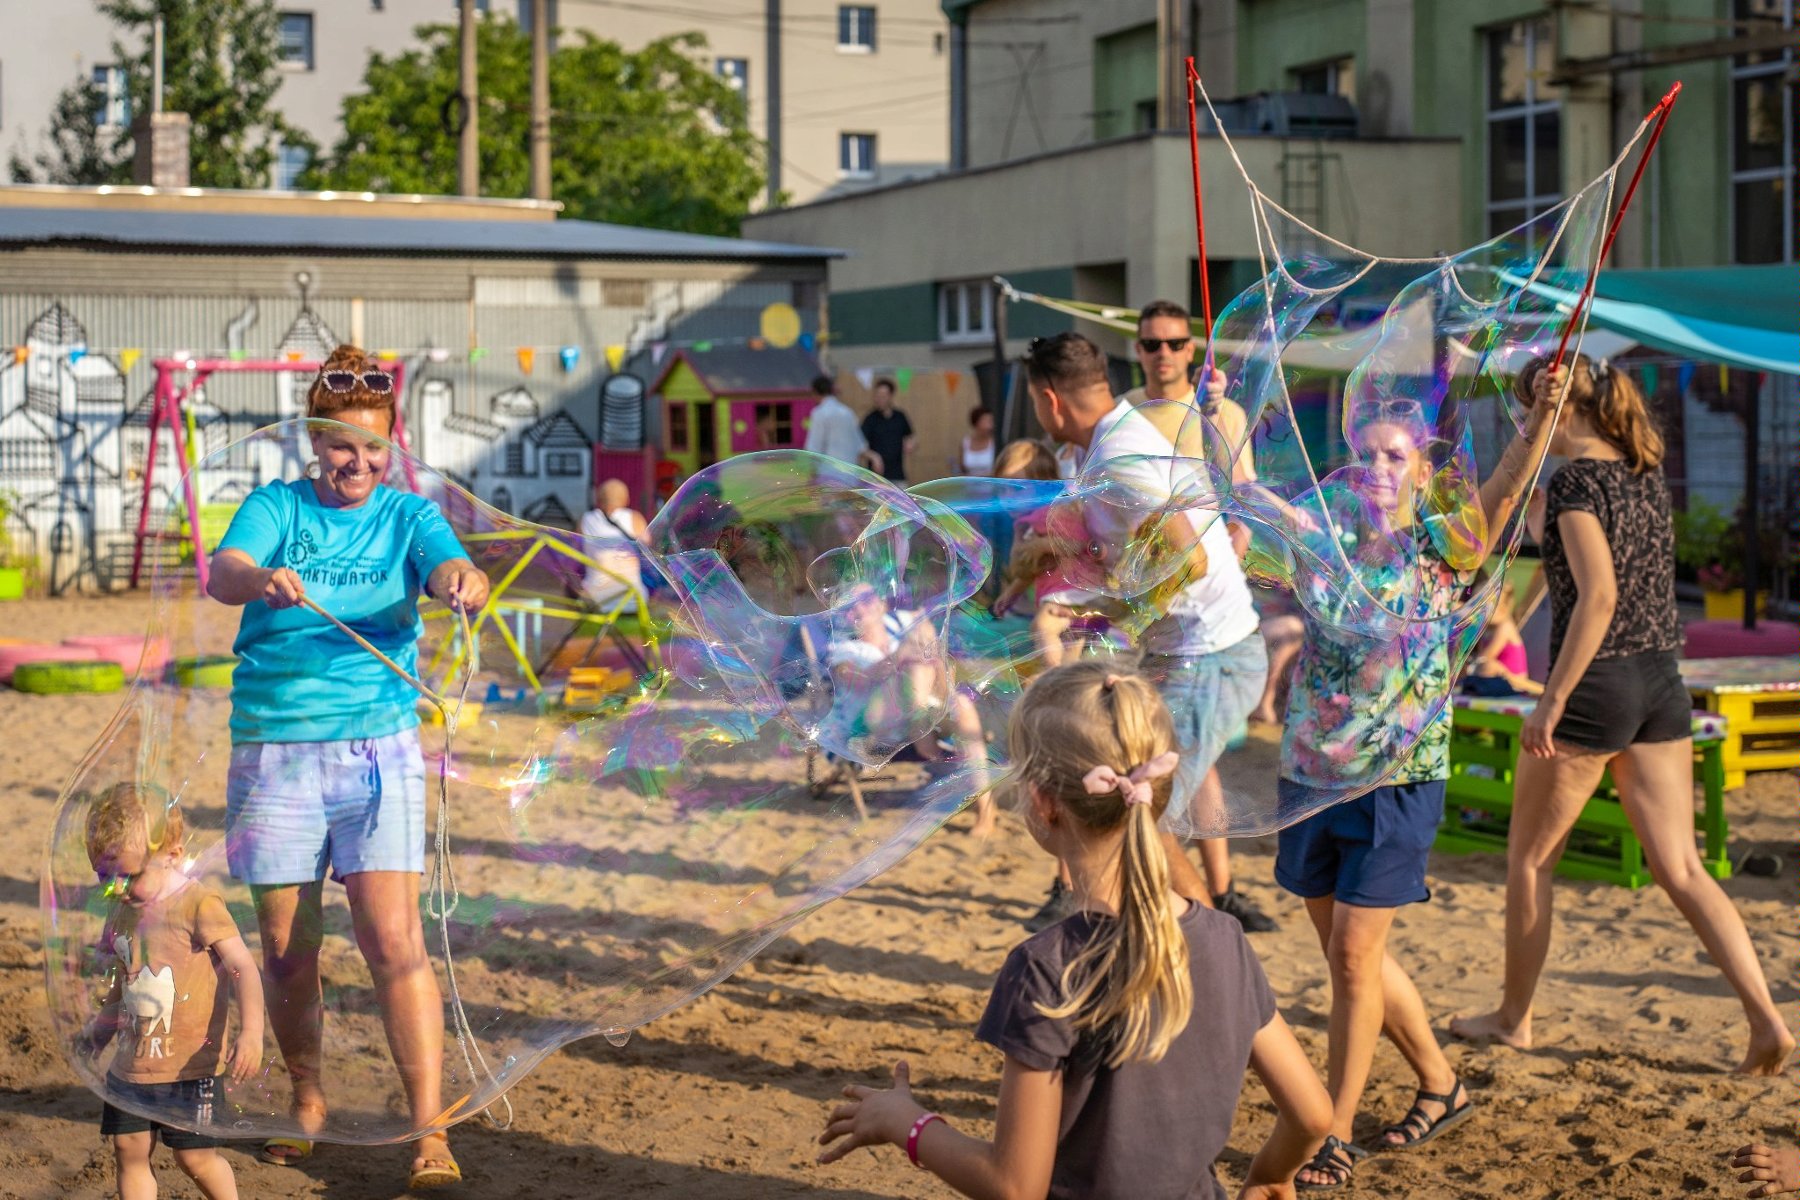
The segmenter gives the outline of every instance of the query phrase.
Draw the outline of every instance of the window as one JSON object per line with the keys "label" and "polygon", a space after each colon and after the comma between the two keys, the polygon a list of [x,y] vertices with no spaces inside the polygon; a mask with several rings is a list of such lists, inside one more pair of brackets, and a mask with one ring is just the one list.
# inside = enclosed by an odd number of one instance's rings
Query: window
{"label": "window", "polygon": [[275,166],[273,187],[277,190],[296,190],[300,177],[310,167],[311,155],[304,146],[292,146],[283,144],[279,149]]}
{"label": "window", "polygon": [[687,405],[677,401],[668,405],[666,409],[667,418],[665,439],[668,450],[676,452],[685,452],[690,450]]}
{"label": "window", "polygon": [[278,57],[282,64],[290,68],[311,71],[314,66],[314,25],[312,13],[292,12],[283,12],[279,14]]}
{"label": "window", "polygon": [[1293,86],[1296,91],[1312,94],[1337,95],[1354,102],[1355,98],[1355,74],[1353,57],[1348,56],[1296,69],[1290,72]]}
{"label": "window", "polygon": [[1492,31],[1487,34],[1487,163],[1486,208],[1489,235],[1503,233],[1550,209],[1559,201],[1561,189],[1561,128],[1560,91],[1541,81],[1554,60],[1549,18],[1537,18]]}
{"label": "window", "polygon": [[544,452],[543,459],[545,472],[547,476],[573,477],[585,475],[585,457],[580,451],[568,450],[552,450]]}
{"label": "window", "polygon": [[876,135],[864,133],[842,133],[840,137],[840,177],[847,179],[870,179],[875,173]]}
{"label": "window", "polygon": [[795,441],[793,424],[792,405],[788,403],[755,404],[754,413],[755,425],[760,433],[766,433],[770,445],[777,446],[793,445]]}
{"label": "window", "polygon": [[92,80],[97,96],[95,124],[104,128],[122,128],[129,125],[131,120],[130,104],[125,69],[114,65],[101,65],[93,67]]}
{"label": "window", "polygon": [[939,284],[938,327],[938,341],[947,343],[968,342],[982,342],[991,338],[993,333],[993,286],[991,280],[970,280]]}
{"label": "window", "polygon": [[[1800,90],[1796,75],[1796,53],[1790,47],[1735,57],[1732,68],[1732,150],[1731,203],[1734,261],[1748,264],[1793,261],[1796,257],[1797,189],[1795,139]],[[1796,0],[1736,0],[1735,11],[1740,21],[1765,20],[1792,31],[1795,26]]]}
{"label": "window", "polygon": [[747,58],[720,58],[715,61],[715,73],[737,92],[740,96],[747,96],[748,78],[749,71]]}
{"label": "window", "polygon": [[838,48],[840,52],[861,53],[872,53],[875,48],[875,32],[876,10],[873,6],[840,5],[838,9]]}

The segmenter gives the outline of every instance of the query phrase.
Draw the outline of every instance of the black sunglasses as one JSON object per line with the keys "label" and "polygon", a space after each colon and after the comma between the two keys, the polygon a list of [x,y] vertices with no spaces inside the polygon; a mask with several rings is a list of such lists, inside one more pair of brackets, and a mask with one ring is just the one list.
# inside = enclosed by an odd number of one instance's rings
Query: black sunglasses
{"label": "black sunglasses", "polygon": [[328,371],[321,374],[320,380],[326,390],[333,393],[348,393],[356,390],[359,381],[365,390],[372,393],[384,395],[392,393],[394,389],[393,375],[382,371],[372,371],[360,373],[349,371]]}
{"label": "black sunglasses", "polygon": [[1138,338],[1137,343],[1145,353],[1155,353],[1166,347],[1173,352],[1178,352],[1188,347],[1193,339],[1189,337],[1181,337],[1160,339],[1156,338]]}

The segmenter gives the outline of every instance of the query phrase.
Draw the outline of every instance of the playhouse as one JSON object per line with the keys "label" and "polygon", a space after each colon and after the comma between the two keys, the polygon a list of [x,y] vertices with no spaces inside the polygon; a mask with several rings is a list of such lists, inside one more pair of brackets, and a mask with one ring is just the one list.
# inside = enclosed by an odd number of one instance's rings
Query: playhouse
{"label": "playhouse", "polygon": [[680,478],[736,454],[766,449],[799,448],[805,441],[805,423],[819,398],[811,391],[811,381],[822,372],[811,352],[798,348],[732,346],[706,349],[686,348],[674,351],[650,390],[653,402],[660,405],[663,456]]}

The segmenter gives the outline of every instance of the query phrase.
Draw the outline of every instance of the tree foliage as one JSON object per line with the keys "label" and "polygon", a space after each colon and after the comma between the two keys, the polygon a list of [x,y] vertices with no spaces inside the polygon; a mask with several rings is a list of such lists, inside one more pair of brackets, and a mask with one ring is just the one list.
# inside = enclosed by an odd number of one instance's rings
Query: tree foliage
{"label": "tree foliage", "polygon": [[[675,35],[630,52],[586,32],[562,30],[550,59],[552,194],[572,217],[721,235],[736,235],[739,221],[764,184],[763,145],[749,130],[743,98],[692,56],[706,45],[701,34]],[[307,179],[308,187],[449,195],[458,191],[459,92],[457,31],[448,25],[418,28],[420,47],[391,56],[371,55],[364,77],[365,91],[345,99],[342,140]],[[510,20],[488,18],[478,22],[478,120],[482,195],[519,198],[529,193],[530,37]]]}
{"label": "tree foliage", "polygon": [[[151,111],[151,27],[158,13],[164,21],[164,108],[188,114],[191,123],[190,180],[194,186],[225,188],[267,187],[278,144],[314,146],[274,105],[283,78],[278,57],[278,17],[274,0],[98,0],[97,8],[116,25],[123,36],[112,41],[112,59],[125,69],[132,114]],[[50,130],[51,148],[28,162],[15,153],[9,165],[14,181],[83,184],[117,183],[130,179],[131,131],[97,127],[96,114],[102,98],[91,80],[76,81],[59,96]]]}

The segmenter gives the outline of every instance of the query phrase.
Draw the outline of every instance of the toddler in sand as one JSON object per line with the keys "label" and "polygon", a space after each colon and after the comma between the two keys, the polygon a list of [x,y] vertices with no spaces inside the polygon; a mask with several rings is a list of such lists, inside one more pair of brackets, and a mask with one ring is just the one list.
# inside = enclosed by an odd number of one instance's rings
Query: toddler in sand
{"label": "toddler in sand", "polygon": [[[111,986],[102,1009],[83,1033],[84,1052],[96,1058],[116,1036],[124,1039],[109,1070],[108,1095],[157,1112],[157,1118],[142,1117],[106,1102],[100,1132],[113,1140],[119,1195],[125,1200],[153,1200],[158,1190],[151,1162],[158,1136],[209,1200],[230,1200],[238,1195],[231,1167],[216,1150],[222,1141],[206,1132],[216,1121],[214,1104],[222,1100],[221,1064],[237,1083],[253,1077],[261,1063],[264,1008],[259,972],[219,895],[181,872],[184,832],[180,808],[146,789],[127,783],[111,787],[93,803],[86,825],[86,847],[95,872],[117,889],[117,906],[102,937]],[[227,1002],[217,985],[224,973],[239,1006],[239,1031],[225,1057]]]}
{"label": "toddler in sand", "polygon": [[1332,1117],[1330,1100],[1276,1006],[1260,966],[1235,919],[1174,895],[1157,822],[1169,802],[1176,757],[1172,721],[1156,689],[1143,677],[1088,660],[1048,671],[1019,699],[1008,730],[1026,822],[1039,846],[1069,865],[1077,910],[1014,949],[1002,968],[976,1035],[1005,1054],[994,1142],[966,1135],[913,1101],[905,1062],[896,1064],[892,1089],[849,1086],[820,1137],[827,1164],[862,1146],[894,1144],[966,1196],[1017,1194],[1086,1200],[1225,1197],[1212,1166],[1229,1136],[1246,1065],[1257,1072],[1277,1108],[1276,1126],[1250,1164],[1240,1200],[1271,1200],[1292,1195],[1293,1177],[1323,1139]]}

